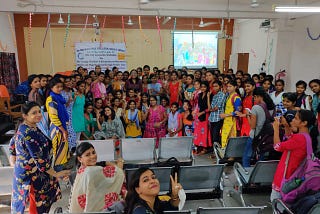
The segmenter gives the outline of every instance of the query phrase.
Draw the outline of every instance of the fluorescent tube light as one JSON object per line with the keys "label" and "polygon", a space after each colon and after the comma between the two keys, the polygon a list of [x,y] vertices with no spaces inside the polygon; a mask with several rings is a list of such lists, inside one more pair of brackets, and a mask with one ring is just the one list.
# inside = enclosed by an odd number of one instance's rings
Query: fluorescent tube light
{"label": "fluorescent tube light", "polygon": [[295,6],[276,6],[274,10],[276,11],[274,12],[286,12],[291,13],[289,12],[293,13],[295,12],[298,13],[319,13],[320,11],[320,7],[311,7]]}

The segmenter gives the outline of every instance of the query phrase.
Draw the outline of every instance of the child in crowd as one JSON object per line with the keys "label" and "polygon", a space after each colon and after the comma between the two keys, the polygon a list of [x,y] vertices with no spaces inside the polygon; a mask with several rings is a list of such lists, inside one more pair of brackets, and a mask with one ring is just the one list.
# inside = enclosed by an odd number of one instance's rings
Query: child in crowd
{"label": "child in crowd", "polygon": [[238,112],[242,111],[242,107],[241,106],[242,104],[240,96],[236,93],[236,87],[237,85],[235,81],[231,81],[227,83],[227,87],[228,97],[226,101],[225,110],[224,114],[220,114],[220,118],[224,119],[221,136],[222,136],[221,142],[222,148],[225,148],[227,144],[228,139],[231,137],[236,137],[237,135],[237,124],[236,117],[237,117],[236,113],[238,110]]}
{"label": "child in crowd", "polygon": [[187,77],[186,84],[184,92],[184,97],[185,99],[190,101],[192,98],[192,94],[195,90],[195,89],[193,85],[194,76],[192,74],[188,74]]}
{"label": "child in crowd", "polygon": [[201,81],[197,79],[194,82],[194,86],[195,90],[192,94],[191,99],[190,101],[193,109],[196,109],[198,106],[199,95],[201,92],[200,85],[201,87]]}
{"label": "child in crowd", "polygon": [[212,147],[212,143],[210,135],[208,123],[209,109],[211,105],[212,96],[210,92],[209,91],[209,86],[207,81],[203,81],[205,82],[201,82],[201,93],[199,94],[198,103],[198,107],[194,110],[195,116],[194,127],[194,144],[197,148],[196,152],[199,154],[204,154],[208,152],[206,151]]}
{"label": "child in crowd", "polygon": [[68,139],[67,125],[70,123],[69,118],[67,111],[65,107],[66,102],[64,98],[62,97],[61,92],[63,89],[63,85],[62,81],[58,78],[52,78],[49,83],[49,87],[51,91],[49,96],[46,101],[46,107],[50,121],[50,129],[52,144],[53,164],[55,171],[60,171],[64,169],[63,165],[66,164],[69,158]]}
{"label": "child in crowd", "polygon": [[311,98],[310,96],[305,94],[306,89],[307,87],[307,83],[305,81],[301,80],[299,80],[296,84],[296,91],[297,99],[295,105],[295,107],[300,109],[311,110],[311,106],[310,104]]}
{"label": "child in crowd", "polygon": [[161,96],[160,103],[165,109],[167,114],[169,114],[171,109],[170,108],[169,103],[169,99],[165,96],[163,96],[162,98]]}
{"label": "child in crowd", "polygon": [[183,124],[183,135],[186,136],[193,136],[193,124],[192,107],[190,101],[186,100],[183,103],[183,108],[184,112],[181,113],[182,120]]}
{"label": "child in crowd", "polygon": [[140,106],[139,107],[140,103],[140,98],[137,94],[134,89],[129,89],[128,91],[128,95],[125,100],[126,100],[127,103],[132,100],[136,103],[138,109]]}
{"label": "child in crowd", "polygon": [[223,119],[219,116],[224,112],[225,102],[226,97],[225,95],[222,91],[222,87],[223,85],[221,81],[218,81],[213,83],[213,90],[215,90],[215,94],[213,97],[211,102],[210,115],[208,119],[210,123],[210,130],[212,137],[212,141],[215,142],[220,143],[221,138],[220,137],[220,131],[222,127],[223,123]]}
{"label": "child in crowd", "polygon": [[181,115],[178,111],[179,107],[179,103],[175,102],[171,104],[171,110],[169,114],[168,115],[168,127],[167,131],[168,131],[167,137],[173,137],[182,136],[182,134],[183,124]]}
{"label": "child in crowd", "polygon": [[84,96],[85,88],[85,83],[84,81],[81,81],[77,82],[77,90],[74,94],[74,102],[72,110],[72,125],[76,134],[76,140],[79,141],[81,136],[81,133],[85,131],[85,124],[84,117],[79,116],[79,115],[83,115],[85,102],[85,94]]}
{"label": "child in crowd", "polygon": [[170,98],[170,105],[175,102],[179,102],[179,92],[181,88],[181,83],[178,79],[178,75],[177,72],[173,71],[171,74],[171,81],[169,81],[168,86],[168,94]]}
{"label": "child in crowd", "polygon": [[143,75],[142,78],[142,92],[144,93],[148,93],[148,76],[147,75]]}
{"label": "child in crowd", "polygon": [[114,91],[123,91],[125,83],[124,81],[123,83],[122,77],[123,79],[123,75],[121,71],[119,71],[116,73],[116,77],[112,83],[112,87]]}
{"label": "child in crowd", "polygon": [[142,136],[141,128],[140,125],[142,121],[142,116],[141,111],[136,108],[136,103],[134,100],[130,100],[128,103],[128,105],[129,109],[125,111],[124,118],[124,119],[126,126],[126,137],[129,138],[141,138]]}
{"label": "child in crowd", "polygon": [[295,104],[297,99],[297,97],[296,93],[291,92],[287,92],[282,95],[282,99],[283,107],[286,109],[284,110],[282,115],[284,115],[285,112],[289,110],[296,110]]}
{"label": "child in crowd", "polygon": [[72,89],[72,82],[70,77],[66,76],[64,79],[64,84],[63,82],[64,88],[61,93],[61,94],[66,102],[65,106],[69,117],[69,124],[67,124],[68,140],[69,149],[73,151],[75,151],[76,143],[77,138],[76,133],[73,126],[72,119],[72,113],[74,102],[73,94]]}
{"label": "child in crowd", "polygon": [[28,95],[28,101],[33,101],[37,103],[41,106],[45,105],[44,104],[43,99],[39,92],[39,91],[41,87],[40,79],[38,75],[33,74],[28,77],[28,82],[31,89]]}
{"label": "child in crowd", "polygon": [[246,116],[247,115],[250,113],[252,108],[254,104],[253,92],[255,88],[255,84],[253,80],[247,80],[244,85],[245,87],[245,93],[246,95],[244,99],[243,100],[243,113],[238,112],[240,113],[236,114],[240,117],[241,117],[242,123],[241,121],[242,126],[240,134],[242,136],[249,136],[250,130],[250,125]]}
{"label": "child in crowd", "polygon": [[151,82],[152,83],[148,84],[148,93],[151,95],[157,96],[157,99],[159,103],[160,101],[160,95],[162,92],[162,88],[161,84],[157,82],[157,78],[155,74],[151,74],[150,77]]}
{"label": "child in crowd", "polygon": [[93,107],[92,103],[86,103],[84,107],[84,115],[85,129],[82,133],[82,136],[84,140],[93,140],[93,134],[95,130],[96,125],[96,121],[93,118],[92,111],[93,113]]}

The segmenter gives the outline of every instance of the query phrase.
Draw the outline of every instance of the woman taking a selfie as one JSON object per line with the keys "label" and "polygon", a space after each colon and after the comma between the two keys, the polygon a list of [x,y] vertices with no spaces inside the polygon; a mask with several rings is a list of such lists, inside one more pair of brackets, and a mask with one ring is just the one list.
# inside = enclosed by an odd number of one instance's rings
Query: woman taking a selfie
{"label": "woman taking a selfie", "polygon": [[147,213],[156,214],[163,213],[163,211],[174,210],[178,210],[178,206],[180,201],[178,194],[179,190],[183,187],[178,183],[177,174],[175,174],[175,179],[170,175],[172,190],[171,197],[170,201],[161,201],[158,196],[160,189],[160,185],[159,181],[154,173],[150,168],[142,167],[135,171],[131,178],[129,183],[128,192],[126,198],[126,204],[125,213],[130,214],[143,214]]}

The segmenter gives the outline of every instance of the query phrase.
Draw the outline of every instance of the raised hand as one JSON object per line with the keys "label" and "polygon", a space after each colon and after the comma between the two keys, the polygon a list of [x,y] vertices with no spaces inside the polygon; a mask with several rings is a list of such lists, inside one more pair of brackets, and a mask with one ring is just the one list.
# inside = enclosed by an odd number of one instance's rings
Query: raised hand
{"label": "raised hand", "polygon": [[174,199],[178,199],[178,193],[181,188],[182,190],[182,187],[180,183],[178,183],[178,177],[176,172],[174,178],[170,175],[171,185],[172,189],[172,193],[171,198]]}

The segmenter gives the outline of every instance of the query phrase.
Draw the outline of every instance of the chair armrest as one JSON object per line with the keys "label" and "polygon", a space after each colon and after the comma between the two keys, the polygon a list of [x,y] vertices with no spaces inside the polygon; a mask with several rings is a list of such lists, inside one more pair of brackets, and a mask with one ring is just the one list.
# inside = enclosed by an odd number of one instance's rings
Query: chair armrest
{"label": "chair armrest", "polygon": [[[280,199],[276,199],[272,201],[272,205],[273,211],[278,211],[278,213],[282,213],[283,209],[286,211],[286,213],[290,214],[294,214],[286,204]],[[280,211],[279,208],[280,207],[282,208]]]}
{"label": "chair armrest", "polygon": [[249,170],[248,172],[240,163],[236,162],[235,164],[234,162],[234,170],[236,170],[240,169],[241,170],[247,175],[249,174]]}
{"label": "chair armrest", "polygon": [[219,162],[223,157],[222,158],[221,153],[220,149],[221,151],[221,146],[216,142],[214,142],[214,146],[213,149],[214,147],[214,152],[217,159],[217,163],[219,163]]}

